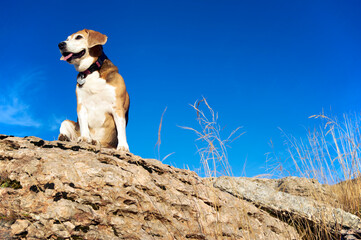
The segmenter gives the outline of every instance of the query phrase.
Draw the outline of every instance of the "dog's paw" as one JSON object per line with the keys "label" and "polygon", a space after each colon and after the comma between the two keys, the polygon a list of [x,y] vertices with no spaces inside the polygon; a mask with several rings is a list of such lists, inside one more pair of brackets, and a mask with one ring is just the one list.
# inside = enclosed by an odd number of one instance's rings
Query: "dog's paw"
{"label": "dog's paw", "polygon": [[93,140],[91,138],[83,136],[82,136],[78,138],[77,142],[80,143],[85,143],[92,144]]}
{"label": "dog's paw", "polygon": [[82,136],[84,137],[79,137],[77,142],[80,143],[87,143],[95,146],[99,146],[101,145],[99,141],[97,140],[92,139],[88,137],[86,137]]}
{"label": "dog's paw", "polygon": [[58,139],[60,141],[68,141],[69,143],[70,139],[70,138],[64,134],[59,134]]}
{"label": "dog's paw", "polygon": [[96,146],[101,146],[100,141],[96,140],[91,140],[91,143],[89,144]]}
{"label": "dog's paw", "polygon": [[129,152],[129,147],[126,143],[126,145],[119,145],[117,146],[117,150],[122,151]]}

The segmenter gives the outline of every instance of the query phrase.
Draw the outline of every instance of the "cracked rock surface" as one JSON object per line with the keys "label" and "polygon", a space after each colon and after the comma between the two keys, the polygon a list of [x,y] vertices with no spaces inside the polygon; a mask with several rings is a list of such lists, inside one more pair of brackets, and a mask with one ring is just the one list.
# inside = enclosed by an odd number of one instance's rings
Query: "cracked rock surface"
{"label": "cracked rock surface", "polygon": [[194,172],[175,168],[152,159],[144,159],[129,153],[106,149],[101,149],[95,146],[56,141],[49,142],[35,137],[22,138],[0,135],[0,239],[182,239],[299,239],[299,235],[292,227],[273,217],[246,201],[237,198],[216,188],[210,183],[197,176]]}

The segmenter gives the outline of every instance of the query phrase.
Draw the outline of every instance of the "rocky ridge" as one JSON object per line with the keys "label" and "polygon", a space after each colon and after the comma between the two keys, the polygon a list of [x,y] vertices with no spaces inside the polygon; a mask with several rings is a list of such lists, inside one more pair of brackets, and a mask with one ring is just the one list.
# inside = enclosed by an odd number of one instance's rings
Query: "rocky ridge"
{"label": "rocky ridge", "polygon": [[361,239],[361,220],[356,216],[340,209],[331,207],[335,201],[332,190],[329,185],[323,185],[312,179],[291,177],[280,179],[266,179],[223,177],[212,179],[202,179],[192,171],[174,168],[153,159],[144,159],[130,153],[107,149],[102,149],[97,146],[57,141],[47,141],[34,137],[21,138],[10,136],[0,135],[0,239],[156,239],[306,239],[304,228],[311,232],[306,233],[314,239],[330,239],[353,240]]}
{"label": "rocky ridge", "polygon": [[247,201],[238,198],[213,186],[210,182],[201,178],[191,171],[175,168],[152,159],[144,159],[129,153],[100,148],[96,146],[56,141],[47,141],[34,137],[22,138],[0,135],[0,239],[170,239],[301,239],[294,228]]}

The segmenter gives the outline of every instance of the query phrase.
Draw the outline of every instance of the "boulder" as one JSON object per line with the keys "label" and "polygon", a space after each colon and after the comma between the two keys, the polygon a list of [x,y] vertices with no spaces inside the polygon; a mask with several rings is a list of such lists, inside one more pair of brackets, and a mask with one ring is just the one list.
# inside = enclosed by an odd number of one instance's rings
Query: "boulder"
{"label": "boulder", "polygon": [[339,208],[335,208],[321,200],[327,196],[332,197],[328,191],[326,186],[322,185],[313,179],[290,177],[276,180],[274,179],[262,179],[238,177],[220,177],[213,180],[214,186],[239,198],[247,201],[257,206],[284,221],[289,222],[293,221],[291,224],[300,226],[299,230],[302,231],[301,228],[312,231],[321,231],[325,231],[324,234],[337,237],[349,235],[347,230],[351,229],[355,232],[361,231],[361,222],[360,218]]}

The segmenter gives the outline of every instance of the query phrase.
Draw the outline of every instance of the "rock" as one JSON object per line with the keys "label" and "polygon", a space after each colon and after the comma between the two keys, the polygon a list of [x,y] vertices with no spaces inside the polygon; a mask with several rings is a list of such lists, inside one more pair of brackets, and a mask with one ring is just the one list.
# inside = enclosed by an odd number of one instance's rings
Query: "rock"
{"label": "rock", "polygon": [[14,235],[18,235],[25,232],[27,228],[30,224],[31,223],[27,220],[23,220],[17,219],[15,223],[11,225],[11,233]]}
{"label": "rock", "polygon": [[341,240],[357,240],[361,239],[361,230],[344,229],[341,232]]}
{"label": "rock", "polygon": [[[361,221],[358,217],[339,208],[334,208],[329,205],[316,200],[310,197],[312,191],[325,191],[323,194],[326,194],[326,190],[319,182],[315,183],[315,188],[311,190],[312,181],[306,184],[310,189],[299,187],[304,184],[307,179],[295,178],[294,177],[277,180],[242,178],[220,177],[214,180],[214,186],[222,190],[240,198],[248,201],[254,204],[276,216],[287,221],[287,218],[298,219],[300,222],[308,224],[313,227],[317,226],[321,227],[326,226],[334,230],[336,235],[340,235],[339,229],[350,229],[361,230]],[[298,184],[291,184],[296,182]]]}
{"label": "rock", "polygon": [[101,149],[97,146],[56,141],[49,142],[35,137],[18,138],[0,134],[0,217],[0,237],[15,238],[19,233],[22,238],[35,239],[204,239],[301,239],[294,228],[248,202],[221,191],[208,182],[199,177],[193,172],[172,167],[152,159],[144,159],[129,153],[108,149]]}
{"label": "rock", "polygon": [[255,178],[248,178],[248,180],[265,185],[268,187],[272,188],[277,191],[284,192],[292,195],[310,198],[320,202],[325,202],[330,204],[333,206],[340,206],[334,194],[335,190],[334,190],[333,186],[328,185],[319,183],[316,179],[303,178],[297,177],[284,177],[286,178],[277,179]]}

